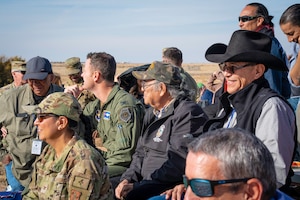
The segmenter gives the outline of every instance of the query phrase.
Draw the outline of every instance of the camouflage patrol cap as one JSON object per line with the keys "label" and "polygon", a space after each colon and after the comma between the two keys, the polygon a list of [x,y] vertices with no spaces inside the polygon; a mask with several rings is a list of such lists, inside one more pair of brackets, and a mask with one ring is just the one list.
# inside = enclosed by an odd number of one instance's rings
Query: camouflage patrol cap
{"label": "camouflage patrol cap", "polygon": [[11,61],[11,72],[20,71],[26,71],[26,62],[20,61]]}
{"label": "camouflage patrol cap", "polygon": [[80,72],[81,72],[82,66],[80,60],[80,58],[78,57],[72,57],[68,59],[67,59],[64,64],[65,64],[66,70],[66,74],[69,75],[76,74]]}
{"label": "camouflage patrol cap", "polygon": [[165,63],[157,61],[154,61],[149,67],[146,71],[133,71],[132,73],[134,77],[140,80],[154,80],[154,79],[169,85],[176,85],[180,86],[182,79],[179,70],[179,68],[169,63]]}
{"label": "camouflage patrol cap", "polygon": [[64,116],[68,118],[77,122],[79,121],[82,111],[81,107],[76,98],[72,95],[67,93],[61,92],[56,92],[49,95],[41,102],[37,105],[33,106],[23,106],[23,109],[29,113],[51,113],[60,116]]}

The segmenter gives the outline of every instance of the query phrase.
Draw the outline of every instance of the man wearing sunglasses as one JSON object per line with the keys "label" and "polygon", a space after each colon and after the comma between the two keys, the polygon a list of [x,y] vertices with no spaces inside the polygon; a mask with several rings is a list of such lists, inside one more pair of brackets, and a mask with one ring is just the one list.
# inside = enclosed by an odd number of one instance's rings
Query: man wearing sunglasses
{"label": "man wearing sunglasses", "polygon": [[[211,62],[220,63],[220,68],[223,72],[227,85],[227,91],[221,95],[218,105],[217,117],[210,119],[204,124],[203,133],[213,130],[223,128],[241,128],[253,134],[263,142],[272,154],[274,160],[276,175],[276,187],[286,193],[290,188],[289,187],[293,173],[291,167],[295,152],[296,134],[296,128],[295,115],[293,109],[284,98],[269,88],[269,84],[263,75],[268,68],[272,68],[278,70],[287,70],[286,66],[281,60],[269,53],[271,47],[272,41],[267,35],[256,32],[243,30],[239,30],[234,32],[228,45],[217,43],[208,48],[205,55],[206,59]],[[251,177],[238,177],[241,178],[253,178]],[[174,188],[175,194],[178,189]],[[170,195],[172,191],[166,192]]]}
{"label": "man wearing sunglasses", "polygon": [[[273,16],[270,16],[268,10],[263,4],[259,3],[250,3],[245,6],[242,10],[238,18],[239,22],[239,27],[243,30],[254,31],[266,34],[267,35],[272,38],[271,54],[284,61],[289,69],[289,63],[285,52],[279,41],[275,38],[274,31],[274,25],[272,22]],[[270,85],[270,88],[280,94],[287,99],[290,98],[291,91],[291,87],[287,77],[288,77],[288,71],[283,71],[272,69],[268,69],[264,74],[264,76],[268,81]]]}
{"label": "man wearing sunglasses", "polygon": [[12,83],[2,87],[1,89],[0,87],[0,96],[1,94],[1,93],[12,88],[14,88],[25,84],[28,82],[25,80],[23,80],[23,77],[26,71],[26,62],[22,61],[11,61],[11,74],[13,78],[14,81]]}
{"label": "man wearing sunglasses", "polygon": [[189,152],[187,156],[185,175],[183,176],[183,180],[185,187],[185,191],[184,200],[194,200],[209,197],[209,199],[251,199],[256,200],[283,199],[287,200],[292,198],[276,189],[276,176],[274,164],[272,156],[268,149],[263,142],[253,135],[242,129],[225,128],[209,132],[200,136],[189,145]]}
{"label": "man wearing sunglasses", "polygon": [[12,160],[12,167],[6,169],[8,183],[12,186],[12,190],[21,190],[29,184],[32,168],[32,164],[36,157],[31,151],[33,141],[37,136],[37,130],[33,123],[35,119],[35,115],[28,115],[23,108],[24,105],[35,105],[39,103],[49,94],[54,92],[63,91],[63,88],[60,87],[51,83],[53,77],[52,66],[48,59],[38,56],[29,60],[26,64],[26,72],[23,79],[28,81],[28,84],[12,89],[4,93],[0,97],[0,121],[7,131],[7,136],[5,137],[7,154],[3,159],[3,163],[10,165]]}

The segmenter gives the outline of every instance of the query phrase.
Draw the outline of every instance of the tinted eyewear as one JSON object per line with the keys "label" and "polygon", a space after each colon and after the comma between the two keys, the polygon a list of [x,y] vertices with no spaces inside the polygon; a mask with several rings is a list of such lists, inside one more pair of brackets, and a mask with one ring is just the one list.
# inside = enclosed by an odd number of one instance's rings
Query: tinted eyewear
{"label": "tinted eyewear", "polygon": [[183,176],[183,182],[186,189],[190,186],[193,193],[199,197],[210,197],[214,195],[214,186],[224,184],[233,183],[242,182],[246,183],[250,178],[237,179],[223,180],[216,180],[214,181],[202,179],[191,179],[189,180],[184,174]]}
{"label": "tinted eyewear", "polygon": [[145,90],[149,87],[158,83],[160,82],[156,82],[151,84],[145,84],[148,82],[143,81],[142,84],[142,89]]}
{"label": "tinted eyewear", "polygon": [[253,20],[261,16],[239,16],[238,18],[238,22],[239,21],[245,22]]}
{"label": "tinted eyewear", "polygon": [[228,66],[224,63],[220,63],[219,66],[220,70],[224,72],[227,71],[231,73],[235,73],[236,70],[241,69],[247,67],[256,65],[256,63],[248,63],[244,65],[240,66],[236,66],[232,65]]}
{"label": "tinted eyewear", "polygon": [[57,117],[59,116],[51,113],[38,113],[37,116],[38,121],[41,122],[45,119],[51,117]]}
{"label": "tinted eyewear", "polygon": [[24,75],[26,72],[27,71],[15,71],[21,73]]}

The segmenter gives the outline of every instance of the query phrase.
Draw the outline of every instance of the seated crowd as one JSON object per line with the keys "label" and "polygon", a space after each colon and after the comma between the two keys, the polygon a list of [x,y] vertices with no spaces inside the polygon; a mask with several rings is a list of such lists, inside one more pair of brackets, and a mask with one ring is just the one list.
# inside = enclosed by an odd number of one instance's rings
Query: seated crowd
{"label": "seated crowd", "polygon": [[[0,122],[2,135],[0,156],[4,165],[8,184],[7,191],[22,192],[22,199],[124,199],[128,200],[143,199],[200,199],[204,197],[210,197],[214,199],[290,199],[297,194],[291,187],[293,174],[292,162],[299,159],[297,135],[297,121],[293,99],[288,98],[300,87],[293,83],[295,71],[291,74],[288,95],[284,95],[272,87],[279,88],[278,83],[271,78],[272,74],[287,76],[290,67],[288,62],[272,53],[277,39],[257,30],[249,30],[240,24],[241,30],[234,31],[228,44],[216,43],[210,46],[204,56],[208,61],[219,64],[220,71],[213,73],[206,88],[202,84],[198,84],[182,66],[182,53],[177,47],[163,48],[162,60],[131,69],[115,78],[117,64],[113,56],[105,52],[94,52],[88,53],[83,67],[78,57],[72,57],[66,60],[64,73],[69,79],[66,83],[54,84],[58,77],[53,72],[51,62],[46,58],[37,56],[32,58],[27,62],[11,62],[15,83],[0,90]],[[283,32],[290,37],[292,30],[300,30],[300,24],[295,25],[285,16],[300,12],[300,4],[294,4],[283,13],[280,23]],[[264,6],[256,3],[246,5],[242,13],[255,10],[259,13]],[[212,94],[208,103],[203,103],[204,99],[200,96],[206,89]],[[270,27],[261,21],[263,29]],[[240,16],[240,23],[248,21]],[[292,40],[299,44],[300,33],[297,39]],[[264,17],[265,12],[258,17]]]}

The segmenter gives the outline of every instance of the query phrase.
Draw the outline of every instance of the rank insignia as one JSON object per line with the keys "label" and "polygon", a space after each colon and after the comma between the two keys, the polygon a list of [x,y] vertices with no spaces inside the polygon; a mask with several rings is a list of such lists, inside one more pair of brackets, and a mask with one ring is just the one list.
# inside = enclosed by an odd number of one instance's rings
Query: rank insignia
{"label": "rank insignia", "polygon": [[131,114],[129,108],[123,108],[120,113],[120,119],[125,122],[128,122],[131,118]]}

